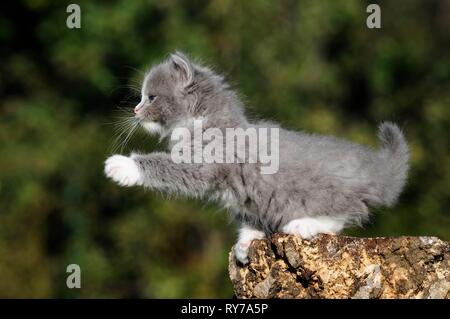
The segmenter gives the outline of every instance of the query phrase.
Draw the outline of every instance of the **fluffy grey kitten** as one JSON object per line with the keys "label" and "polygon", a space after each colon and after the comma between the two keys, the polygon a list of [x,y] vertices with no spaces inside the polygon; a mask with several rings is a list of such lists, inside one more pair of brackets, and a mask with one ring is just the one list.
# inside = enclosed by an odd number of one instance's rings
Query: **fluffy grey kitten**
{"label": "fluffy grey kitten", "polygon": [[[211,199],[219,202],[228,209],[233,219],[241,224],[239,236],[235,249],[237,259],[243,263],[248,263],[247,253],[251,241],[279,231],[299,235],[307,240],[320,233],[337,233],[347,226],[356,224],[361,225],[369,216],[368,206],[390,206],[395,203],[404,185],[407,176],[409,156],[408,147],[401,130],[394,124],[386,122],[380,125],[378,134],[380,142],[379,149],[375,150],[337,138],[279,129],[279,170],[274,174],[260,174],[260,163],[253,164],[249,163],[175,164],[171,157],[170,149],[175,144],[169,143],[169,152],[144,154],[116,155],[109,157],[105,163],[105,174],[122,186],[140,185],[170,193]],[[224,80],[210,69],[190,61],[186,56],[178,52],[154,67],[146,75],[143,83],[141,100],[135,109],[135,119],[148,131],[168,138],[176,127],[186,127],[192,131],[194,119],[203,118],[203,129],[214,127],[224,130],[225,128],[274,127],[272,123],[262,122],[252,123],[245,117],[242,104],[237,95]]]}

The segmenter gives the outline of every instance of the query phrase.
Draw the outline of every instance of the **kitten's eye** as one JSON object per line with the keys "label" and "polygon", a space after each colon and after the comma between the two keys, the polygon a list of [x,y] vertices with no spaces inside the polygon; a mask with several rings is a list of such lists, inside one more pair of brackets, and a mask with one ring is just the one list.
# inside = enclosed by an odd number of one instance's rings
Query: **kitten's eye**
{"label": "kitten's eye", "polygon": [[150,103],[153,102],[156,97],[155,95],[148,95],[148,99]]}

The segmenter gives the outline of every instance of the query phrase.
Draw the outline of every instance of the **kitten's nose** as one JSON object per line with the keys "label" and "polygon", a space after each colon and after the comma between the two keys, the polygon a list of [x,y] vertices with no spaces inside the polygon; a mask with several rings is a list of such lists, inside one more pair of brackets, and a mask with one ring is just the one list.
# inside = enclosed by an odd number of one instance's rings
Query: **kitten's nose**
{"label": "kitten's nose", "polygon": [[141,108],[142,106],[142,103],[139,103],[134,109],[134,112],[136,115]]}

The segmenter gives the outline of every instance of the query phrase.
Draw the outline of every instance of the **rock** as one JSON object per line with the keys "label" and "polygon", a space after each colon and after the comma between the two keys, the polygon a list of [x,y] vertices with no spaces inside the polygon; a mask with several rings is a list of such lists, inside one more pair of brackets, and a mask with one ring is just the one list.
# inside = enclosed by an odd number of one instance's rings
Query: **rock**
{"label": "rock", "polygon": [[297,236],[282,234],[275,234],[267,239],[252,241],[249,252],[249,264],[245,266],[237,265],[232,248],[229,258],[229,273],[236,297],[241,298],[442,298],[450,299],[450,244],[435,237],[358,238],[342,236],[321,234],[311,241],[303,240]]}

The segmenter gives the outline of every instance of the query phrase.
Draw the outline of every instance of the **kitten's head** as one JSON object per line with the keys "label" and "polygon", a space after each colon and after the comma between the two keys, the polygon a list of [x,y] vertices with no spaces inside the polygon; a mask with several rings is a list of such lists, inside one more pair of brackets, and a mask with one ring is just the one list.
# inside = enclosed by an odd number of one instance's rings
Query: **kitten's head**
{"label": "kitten's head", "polygon": [[145,129],[152,133],[167,134],[175,127],[191,119],[202,116],[216,116],[223,113],[231,115],[238,112],[225,111],[236,98],[235,94],[229,90],[222,77],[214,73],[208,68],[195,64],[180,52],[175,52],[165,61],[153,67],[146,73],[141,90],[141,100],[134,110],[136,118]]}

